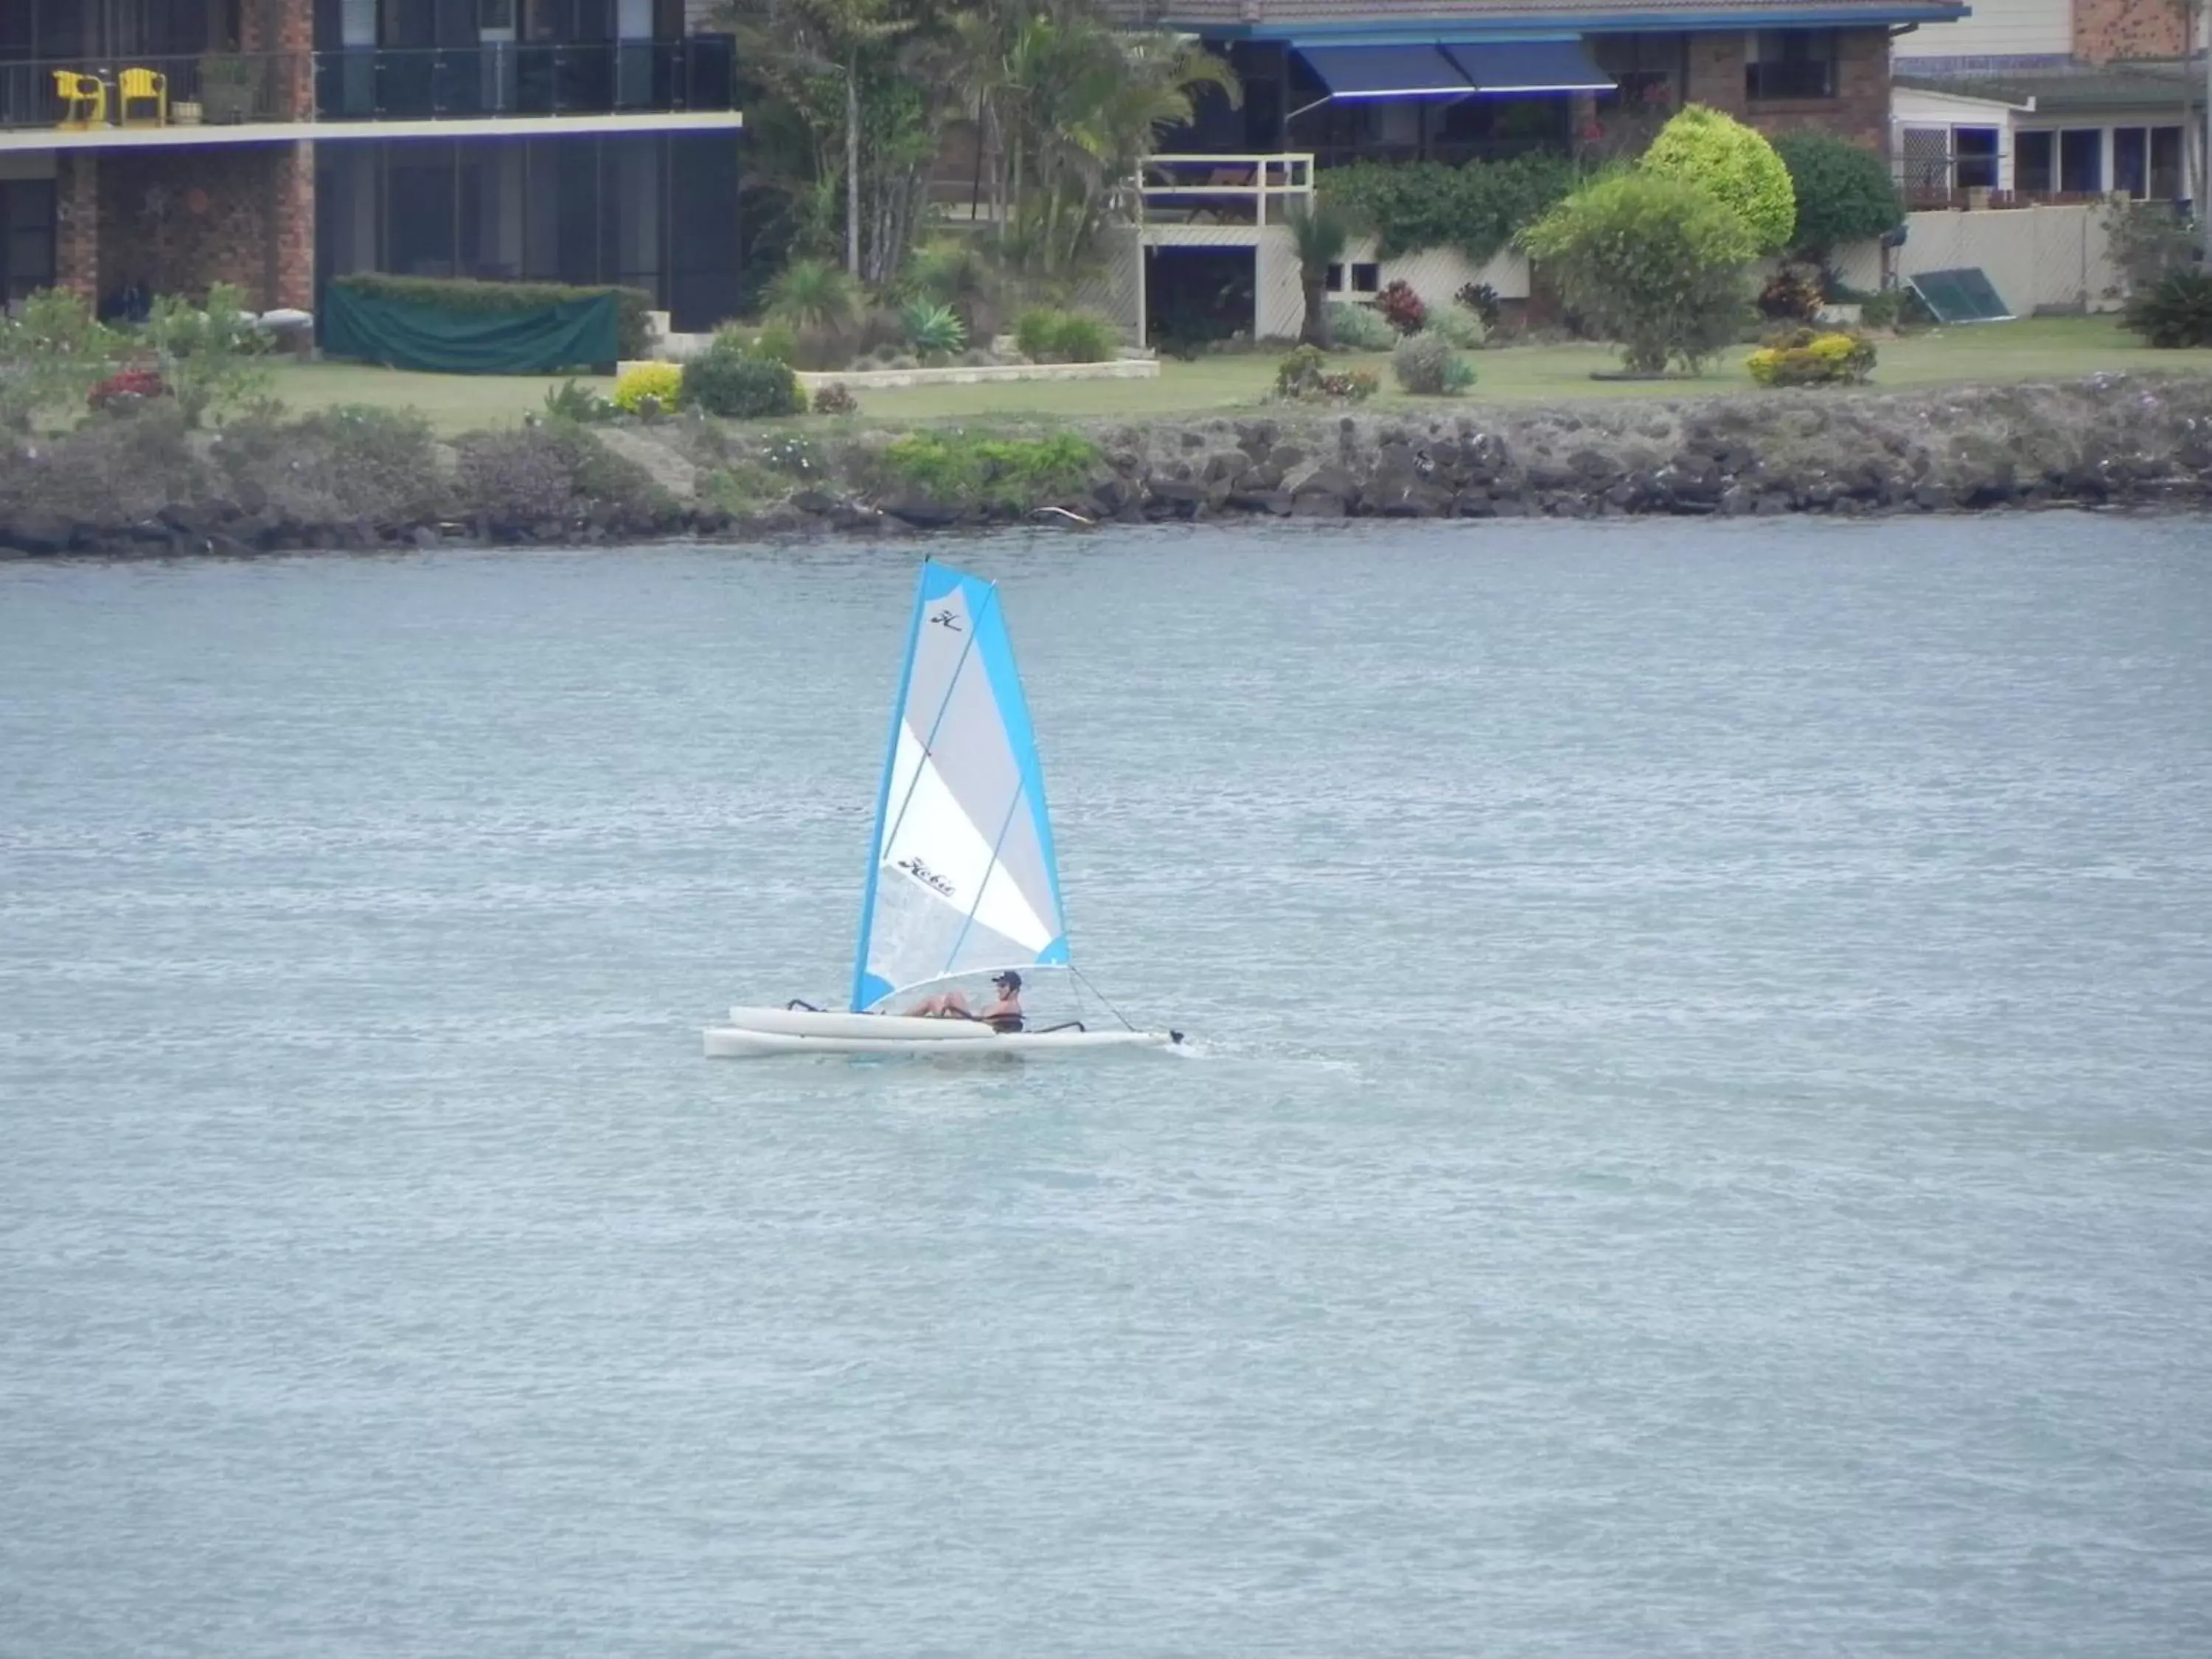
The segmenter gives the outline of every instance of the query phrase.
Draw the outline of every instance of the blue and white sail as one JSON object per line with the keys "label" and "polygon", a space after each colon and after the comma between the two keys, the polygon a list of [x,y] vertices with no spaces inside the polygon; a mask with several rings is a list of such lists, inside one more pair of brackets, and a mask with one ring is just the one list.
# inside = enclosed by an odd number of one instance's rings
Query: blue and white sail
{"label": "blue and white sail", "polygon": [[908,988],[959,975],[1067,961],[1067,946],[1049,820],[1030,720],[995,586],[927,562],[921,575],[881,790],[860,933],[851,1008],[866,1012]]}

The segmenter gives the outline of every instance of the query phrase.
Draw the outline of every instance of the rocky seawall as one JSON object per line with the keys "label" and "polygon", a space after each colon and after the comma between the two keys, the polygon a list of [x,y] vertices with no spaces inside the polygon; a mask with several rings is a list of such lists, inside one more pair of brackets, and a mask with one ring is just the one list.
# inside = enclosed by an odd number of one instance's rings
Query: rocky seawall
{"label": "rocky seawall", "polygon": [[748,428],[685,418],[611,428],[536,425],[441,442],[404,419],[356,411],[188,432],[155,411],[103,422],[0,455],[0,546],[21,555],[225,553],[480,544],[581,544],[688,536],[721,539],[814,534],[899,535],[1001,523],[1203,522],[1258,517],[1298,520],[1903,514],[2049,506],[2212,507],[2212,378],[2115,375],[2063,385],[1900,392],[1768,393],[1667,403],[1615,401],[1538,410],[1464,403],[1341,413],[1285,404],[1237,416],[1083,423],[986,423],[1017,444],[1072,437],[1050,478],[1011,476],[983,488],[907,464],[897,430],[860,417]]}

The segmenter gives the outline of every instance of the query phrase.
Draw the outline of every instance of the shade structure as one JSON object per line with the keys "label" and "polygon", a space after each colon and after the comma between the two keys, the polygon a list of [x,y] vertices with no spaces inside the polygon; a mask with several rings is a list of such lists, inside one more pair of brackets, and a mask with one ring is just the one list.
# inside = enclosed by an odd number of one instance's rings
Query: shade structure
{"label": "shade structure", "polygon": [[1337,46],[1293,41],[1293,45],[1335,100],[1396,99],[1456,99],[1469,96],[1475,89],[1462,70],[1434,44]]}
{"label": "shade structure", "polygon": [[1500,95],[1611,91],[1616,83],[1594,64],[1579,38],[1502,42],[1437,42],[1369,45],[1331,45],[1317,40],[1293,40],[1292,46],[1335,100],[1455,100],[1481,94]]}
{"label": "shade structure", "polygon": [[1480,43],[1445,42],[1439,49],[1465,76],[1476,93],[1495,94],[1613,91],[1617,84],[1594,63],[1580,39],[1564,39]]}

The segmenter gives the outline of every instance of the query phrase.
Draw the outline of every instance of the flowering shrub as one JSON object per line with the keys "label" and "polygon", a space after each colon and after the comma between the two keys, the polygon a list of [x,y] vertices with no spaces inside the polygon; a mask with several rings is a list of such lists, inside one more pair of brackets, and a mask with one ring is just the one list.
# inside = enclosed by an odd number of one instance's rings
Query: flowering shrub
{"label": "flowering shrub", "polygon": [[1475,378],[1472,367],[1452,349],[1451,342],[1437,332],[1428,331],[1407,337],[1395,350],[1392,368],[1401,391],[1419,395],[1449,395],[1465,389]]}
{"label": "flowering shrub", "polygon": [[102,381],[92,389],[88,401],[94,410],[113,412],[133,409],[144,401],[169,395],[167,384],[155,369],[145,367],[129,368]]}
{"label": "flowering shrub", "polygon": [[1877,353],[1873,343],[1858,335],[1839,331],[1820,332],[1803,328],[1784,336],[1775,343],[1752,353],[1747,362],[1747,371],[1759,386],[1782,387],[1828,384],[1863,385],[1875,367]]}
{"label": "flowering shrub", "polygon": [[653,413],[666,412],[675,409],[681,399],[684,371],[675,363],[653,362],[636,365],[621,375],[612,392],[611,402],[623,411],[635,415],[647,412],[646,406],[650,400]]}
{"label": "flowering shrub", "polygon": [[1287,400],[1358,402],[1372,396],[1379,387],[1379,377],[1371,371],[1331,372],[1326,367],[1327,360],[1317,348],[1302,345],[1285,357],[1279,365],[1275,395]]}
{"label": "flowering shrub", "polygon": [[1379,293],[1375,302],[1376,308],[1387,322],[1401,335],[1413,335],[1420,331],[1427,320],[1427,307],[1418,294],[1401,278],[1388,283]]}

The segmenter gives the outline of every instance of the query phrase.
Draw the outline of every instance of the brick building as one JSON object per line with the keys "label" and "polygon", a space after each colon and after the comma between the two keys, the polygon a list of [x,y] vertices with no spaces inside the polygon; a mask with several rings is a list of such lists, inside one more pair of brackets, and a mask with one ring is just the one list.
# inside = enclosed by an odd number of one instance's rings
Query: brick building
{"label": "brick building", "polygon": [[1965,0],[1125,0],[1119,10],[1128,21],[1188,29],[1232,59],[1245,84],[1242,110],[1213,105],[1179,149],[1311,152],[1321,167],[1357,160],[1421,159],[1461,161],[1548,149],[1566,149],[1625,100],[1708,104],[1770,132],[1816,126],[1880,149],[1890,128],[1890,44],[1898,27],[1951,21],[1966,14]]}
{"label": "brick building", "polygon": [[2188,203],[2203,189],[2206,148],[2203,0],[2185,8],[2172,0],[1978,0],[1969,18],[1917,31],[1897,42],[1893,144],[1900,177],[1912,197],[1929,204],[1984,191],[1998,204],[2124,193],[2141,199]]}
{"label": "brick building", "polygon": [[314,309],[322,283],[349,270],[632,283],[647,289],[685,325],[708,327],[735,308],[738,128],[730,40],[698,26],[707,7],[664,0],[0,0],[0,289],[9,298],[58,283],[114,309],[131,293],[203,292],[216,280],[238,283],[258,307]]}

